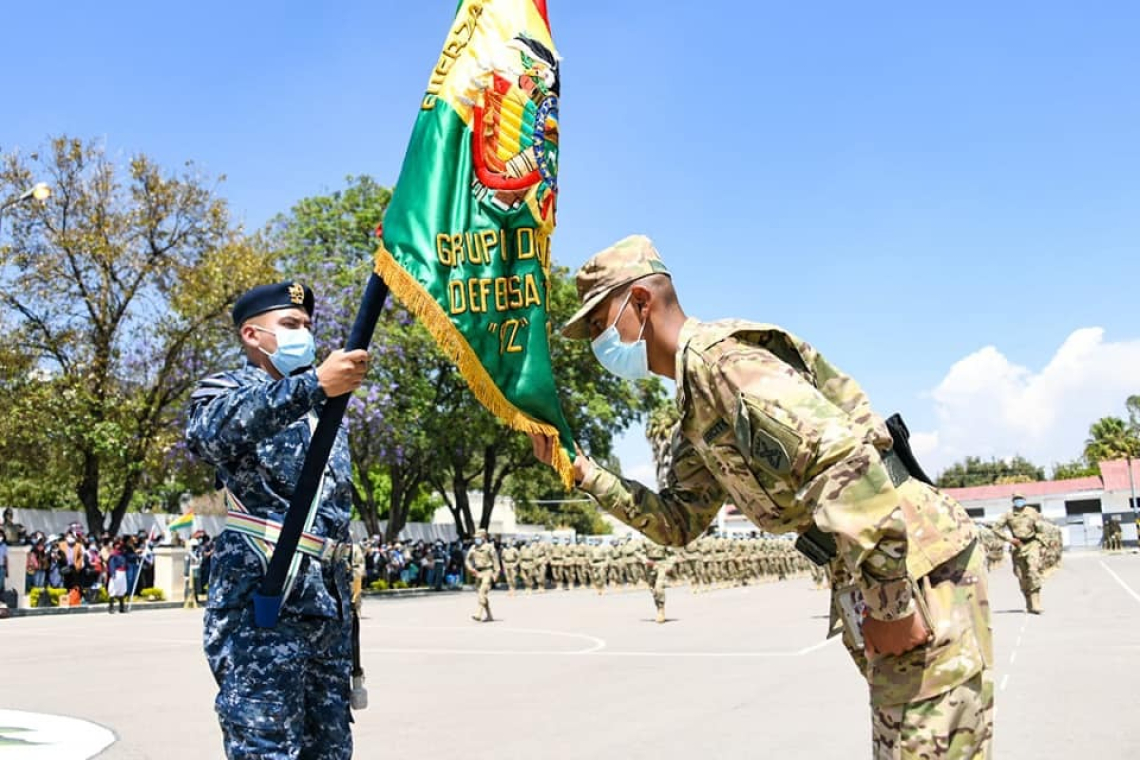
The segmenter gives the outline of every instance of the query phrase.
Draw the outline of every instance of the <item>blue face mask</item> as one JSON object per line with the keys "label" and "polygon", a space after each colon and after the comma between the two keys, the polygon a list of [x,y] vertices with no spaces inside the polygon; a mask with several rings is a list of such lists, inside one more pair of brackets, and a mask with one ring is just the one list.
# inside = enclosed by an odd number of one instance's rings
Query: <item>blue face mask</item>
{"label": "blue face mask", "polygon": [[271,363],[282,375],[287,377],[297,370],[311,366],[315,360],[315,343],[311,332],[304,328],[282,328],[275,331],[253,325],[257,330],[274,334],[277,339],[277,351],[270,353],[261,348],[260,350],[268,356]]}
{"label": "blue face mask", "polygon": [[629,302],[632,292],[627,296],[612,325],[593,341],[591,347],[597,359],[606,370],[623,379],[633,381],[648,378],[650,374],[648,367],[647,346],[642,337],[645,326],[643,322],[638,338],[634,343],[623,343],[616,327],[617,323]]}
{"label": "blue face mask", "polygon": [[1024,499],[1017,499],[1013,500],[1013,507],[1020,509],[1025,507],[1027,503]]}

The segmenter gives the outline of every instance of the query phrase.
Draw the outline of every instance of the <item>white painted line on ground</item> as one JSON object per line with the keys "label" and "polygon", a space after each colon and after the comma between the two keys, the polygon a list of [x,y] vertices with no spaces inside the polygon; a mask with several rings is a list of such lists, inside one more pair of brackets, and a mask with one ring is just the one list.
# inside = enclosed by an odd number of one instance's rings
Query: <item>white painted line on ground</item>
{"label": "white painted line on ground", "polygon": [[536,631],[529,629],[499,629],[568,635],[594,639],[599,644],[587,649],[565,651],[533,650],[436,649],[430,648],[364,648],[362,652],[372,654],[477,655],[502,656],[573,656],[592,655],[610,657],[651,658],[791,658],[802,657],[822,649],[839,639],[828,639],[800,650],[788,651],[735,652],[667,651],[601,651],[605,644],[602,640],[580,634],[564,634],[552,631]]}
{"label": "white painted line on ground", "polygon": [[[412,631],[460,631],[472,633],[523,633],[579,639],[589,642],[591,646],[581,649],[565,651],[543,652],[532,652],[535,654],[591,654],[606,648],[606,642],[601,638],[585,634],[545,629],[509,628],[473,624],[469,626],[413,626],[377,625],[367,626],[371,629],[405,630]],[[523,654],[532,654],[524,650],[475,650],[453,649],[446,650],[385,648],[372,650],[362,650],[388,653],[395,652],[422,653],[480,654],[484,653]]]}
{"label": "white painted line on ground", "polygon": [[1008,685],[1010,675],[1006,674],[1003,678],[1001,682],[1000,689],[1001,691],[1005,691]]}
{"label": "white painted line on ground", "polygon": [[1010,663],[1011,665],[1015,663],[1017,654],[1016,648],[1012,653],[1010,659]]}
{"label": "white painted line on ground", "polygon": [[114,734],[105,727],[80,719],[57,715],[10,710],[0,710],[0,744],[4,758],[31,760],[84,760],[94,757],[116,741]]}
{"label": "white painted line on ground", "polygon": [[1135,591],[1114,571],[1101,559],[1100,564],[1117,582],[1127,593],[1139,603],[1140,603],[1140,595]]}

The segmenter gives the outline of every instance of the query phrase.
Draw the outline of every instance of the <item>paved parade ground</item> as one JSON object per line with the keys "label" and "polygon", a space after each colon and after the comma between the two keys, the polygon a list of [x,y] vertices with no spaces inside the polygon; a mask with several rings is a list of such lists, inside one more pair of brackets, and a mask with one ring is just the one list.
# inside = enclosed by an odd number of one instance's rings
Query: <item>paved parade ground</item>
{"label": "paved parade ground", "polygon": [[[823,641],[828,593],[814,590],[806,579],[695,595],[686,588],[670,589],[667,624],[657,625],[648,591],[597,595],[583,591],[508,598],[501,590],[491,598],[497,622],[480,625],[469,620],[476,598],[469,593],[364,602],[363,643],[371,706],[356,716],[356,758],[661,758],[868,758],[869,722],[865,687],[837,641]],[[212,710],[214,687],[199,644],[201,611],[163,610],[111,616],[102,614],[18,618],[0,622],[4,669],[0,691],[0,759],[89,757],[84,750],[11,743],[48,737],[96,748],[114,741],[99,757],[117,760],[194,760],[222,757],[220,733]],[[1044,587],[1045,616],[1027,617],[1007,560],[991,577],[996,635],[997,730],[996,759],[1135,757],[1131,732],[1140,666],[1140,555],[1070,554]],[[43,713],[85,720],[21,733],[10,727],[54,720],[26,714]]]}

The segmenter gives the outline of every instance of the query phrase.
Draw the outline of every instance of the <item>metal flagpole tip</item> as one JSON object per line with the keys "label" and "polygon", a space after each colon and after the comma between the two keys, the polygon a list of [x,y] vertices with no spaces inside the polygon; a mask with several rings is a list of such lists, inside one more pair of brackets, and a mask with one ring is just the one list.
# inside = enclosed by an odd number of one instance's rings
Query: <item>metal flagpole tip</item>
{"label": "metal flagpole tip", "polygon": [[277,623],[282,602],[282,596],[267,596],[255,591],[253,595],[254,615],[254,621],[257,628],[274,628]]}

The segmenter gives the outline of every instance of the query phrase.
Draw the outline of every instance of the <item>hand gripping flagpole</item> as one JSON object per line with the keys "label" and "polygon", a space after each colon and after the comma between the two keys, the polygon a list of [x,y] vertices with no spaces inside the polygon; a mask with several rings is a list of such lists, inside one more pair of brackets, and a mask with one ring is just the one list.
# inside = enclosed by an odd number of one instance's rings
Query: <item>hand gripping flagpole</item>
{"label": "hand gripping flagpole", "polygon": [[[255,626],[270,629],[276,625],[283,600],[283,591],[288,571],[304,528],[308,512],[317,492],[351,394],[347,393],[327,400],[311,440],[280,534],[259,589],[253,594]],[[368,348],[389,291],[387,284],[377,274],[372,274],[369,280],[345,348],[349,351]]]}

